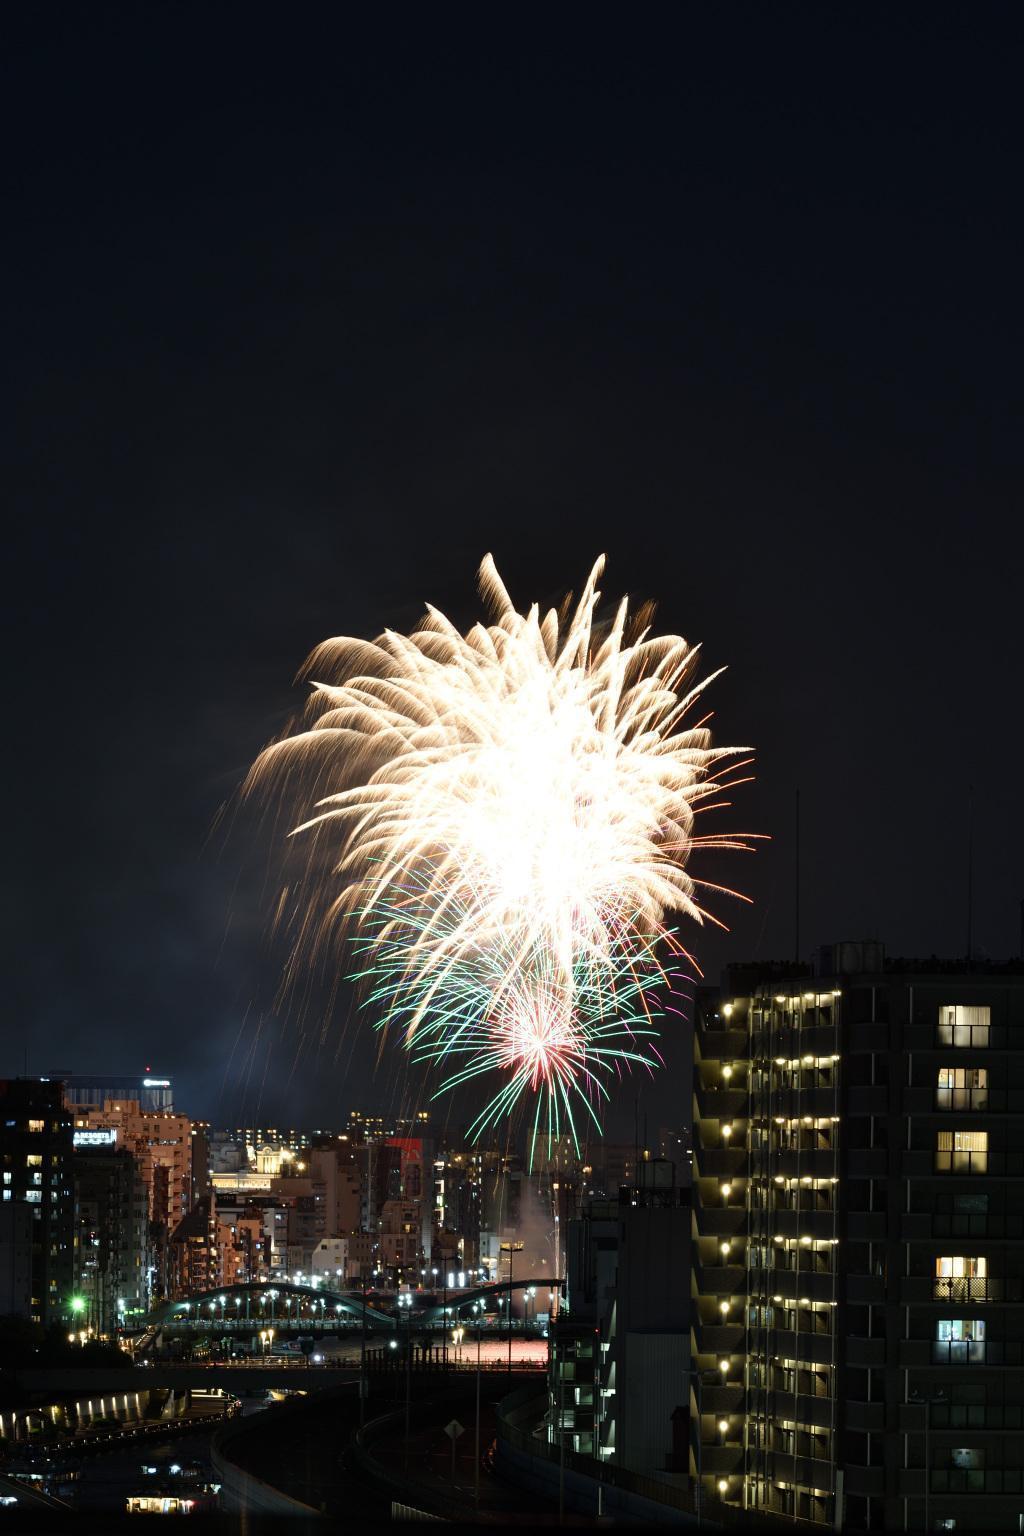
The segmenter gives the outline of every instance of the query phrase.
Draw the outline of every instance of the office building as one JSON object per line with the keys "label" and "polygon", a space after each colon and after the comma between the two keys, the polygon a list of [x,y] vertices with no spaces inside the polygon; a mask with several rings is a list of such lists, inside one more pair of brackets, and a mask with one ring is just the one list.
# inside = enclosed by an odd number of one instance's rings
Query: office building
{"label": "office building", "polygon": [[65,1105],[75,1114],[82,1115],[91,1110],[100,1110],[106,1101],[134,1101],[142,1111],[167,1113],[174,1112],[172,1080],[165,1075],[152,1073],[148,1069],[140,1074],[81,1074],[57,1071],[49,1074],[51,1079],[62,1081]]}

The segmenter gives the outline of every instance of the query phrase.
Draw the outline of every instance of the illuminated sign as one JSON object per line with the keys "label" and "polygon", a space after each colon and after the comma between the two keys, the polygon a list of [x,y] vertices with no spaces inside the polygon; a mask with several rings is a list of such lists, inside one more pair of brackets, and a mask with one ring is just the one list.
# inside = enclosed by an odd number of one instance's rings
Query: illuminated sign
{"label": "illuminated sign", "polygon": [[160,1079],[147,1077],[143,1079],[143,1086],[147,1088],[160,1087],[171,1087],[170,1079]]}
{"label": "illuminated sign", "polygon": [[118,1132],[116,1128],[110,1129],[88,1130],[74,1130],[73,1135],[73,1146],[77,1148],[82,1147],[111,1146],[115,1144]]}

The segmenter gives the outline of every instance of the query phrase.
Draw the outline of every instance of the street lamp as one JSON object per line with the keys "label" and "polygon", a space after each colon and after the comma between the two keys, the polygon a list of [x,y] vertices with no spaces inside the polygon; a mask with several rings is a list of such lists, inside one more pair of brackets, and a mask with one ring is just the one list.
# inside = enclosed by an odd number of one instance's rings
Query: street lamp
{"label": "street lamp", "polygon": [[476,1311],[476,1332],[477,1354],[475,1421],[475,1477],[474,1498],[476,1507],[479,1508],[480,1488],[480,1434],[481,1412],[481,1317],[483,1306],[480,1300],[474,1304]]}

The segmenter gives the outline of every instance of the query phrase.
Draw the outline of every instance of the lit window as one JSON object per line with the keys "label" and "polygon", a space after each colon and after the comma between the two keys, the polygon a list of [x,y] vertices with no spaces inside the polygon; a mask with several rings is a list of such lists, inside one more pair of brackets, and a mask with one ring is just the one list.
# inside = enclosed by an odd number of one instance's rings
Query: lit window
{"label": "lit window", "polygon": [[985,1322],[981,1319],[947,1319],[938,1321],[936,1325],[936,1338],[933,1352],[935,1363],[964,1364],[983,1364],[985,1360]]}
{"label": "lit window", "polygon": [[935,1263],[934,1296],[938,1299],[954,1301],[988,1300],[987,1256],[936,1256]]}
{"label": "lit window", "polygon": [[936,1172],[958,1172],[981,1173],[987,1172],[988,1133],[981,1131],[939,1131],[937,1135],[935,1165]]}
{"label": "lit window", "polygon": [[28,1203],[39,1203],[41,1200],[41,1191],[37,1189],[29,1189],[25,1191],[24,1198]]}
{"label": "lit window", "polygon": [[948,1005],[941,1008],[939,1014],[938,1043],[957,1047],[987,1047],[989,1043],[991,1009],[987,1006],[972,1006]]}
{"label": "lit window", "polygon": [[940,1109],[983,1109],[987,1107],[987,1070],[983,1068],[964,1068],[942,1067],[938,1069],[936,1100],[936,1107]]}
{"label": "lit window", "polygon": [[33,1119],[28,1119],[27,1128],[30,1133],[42,1133],[45,1128],[45,1123],[43,1119]]}

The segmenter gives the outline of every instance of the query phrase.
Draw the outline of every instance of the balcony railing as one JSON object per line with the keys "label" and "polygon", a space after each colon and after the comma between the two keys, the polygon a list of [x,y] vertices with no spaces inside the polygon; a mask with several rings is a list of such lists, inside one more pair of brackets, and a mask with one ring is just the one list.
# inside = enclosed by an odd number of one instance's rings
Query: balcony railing
{"label": "balcony railing", "polygon": [[933,1299],[957,1303],[1020,1300],[1021,1283],[1019,1279],[1007,1285],[1002,1279],[971,1277],[948,1277],[933,1279]]}
{"label": "balcony railing", "polygon": [[941,1022],[936,1026],[935,1041],[938,1046],[951,1046],[957,1048],[988,1049],[990,1045],[993,1033],[992,1024],[952,1024],[948,1022]]}
{"label": "balcony railing", "polygon": [[985,1341],[953,1340],[949,1341],[932,1341],[932,1363],[936,1365],[983,1365],[997,1362],[986,1359],[987,1345]]}
{"label": "balcony railing", "polygon": [[984,1174],[989,1173],[989,1152],[982,1151],[937,1150],[934,1155],[934,1172],[939,1173]]}
{"label": "balcony railing", "polygon": [[[983,1111],[989,1109],[989,1088],[970,1088],[940,1087],[935,1090],[934,1102],[936,1110],[969,1111]],[[1005,1092],[998,1096],[1005,1101]],[[1005,1107],[1005,1102],[1000,1107]]]}

